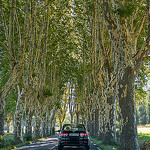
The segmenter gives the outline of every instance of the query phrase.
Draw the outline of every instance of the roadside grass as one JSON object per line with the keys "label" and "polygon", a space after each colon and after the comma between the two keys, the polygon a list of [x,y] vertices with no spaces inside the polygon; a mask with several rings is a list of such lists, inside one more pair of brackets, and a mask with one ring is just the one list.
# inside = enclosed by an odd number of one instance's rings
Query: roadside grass
{"label": "roadside grass", "polygon": [[[118,146],[116,145],[118,144],[106,142],[102,141],[97,137],[90,137],[91,141],[93,141],[93,143],[94,143],[100,148],[103,150],[117,150]],[[145,150],[148,149],[146,150],[150,149],[150,135],[149,133],[145,134],[147,133],[139,133],[138,136],[140,146],[141,150]],[[117,136],[118,138],[118,135]]]}
{"label": "roadside grass", "polygon": [[36,142],[39,141],[46,139],[50,137],[55,136],[53,135],[47,137],[34,140],[30,141],[25,141],[22,143],[16,145],[14,141],[13,142],[13,137],[14,137],[12,133],[10,134],[5,134],[4,138],[5,142],[5,146],[1,148],[0,149],[1,150],[8,150],[12,149],[26,145],[28,145]]}
{"label": "roadside grass", "polygon": [[148,141],[149,140],[150,142],[150,134],[145,134],[142,133],[138,134],[138,136],[139,141],[142,140],[147,140]]}
{"label": "roadside grass", "polygon": [[141,150],[150,150],[150,134],[149,133],[145,134],[147,133],[139,133],[138,135],[139,143]]}
{"label": "roadside grass", "polygon": [[90,140],[94,142],[92,143],[94,143],[100,148],[103,150],[117,150],[117,145],[115,143],[113,144],[108,143],[100,140],[99,138],[95,137],[90,137]]}
{"label": "roadside grass", "polygon": [[90,140],[94,142],[92,143],[94,143],[100,148],[103,150],[117,150],[117,144],[113,143],[110,143],[102,141],[97,137],[90,137]]}

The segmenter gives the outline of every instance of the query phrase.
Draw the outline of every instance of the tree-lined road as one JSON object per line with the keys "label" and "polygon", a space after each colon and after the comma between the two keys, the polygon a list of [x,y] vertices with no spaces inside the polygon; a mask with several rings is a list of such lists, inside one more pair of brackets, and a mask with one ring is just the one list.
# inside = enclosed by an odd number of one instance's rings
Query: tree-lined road
{"label": "tree-lined road", "polygon": [[[58,140],[58,138],[57,137],[53,137],[51,138],[45,139],[31,144],[29,145],[24,146],[17,148],[13,149],[16,150],[58,150],[57,146]],[[85,148],[71,147],[66,147],[62,149],[65,150],[73,150],[71,149],[76,150],[85,150]],[[99,150],[101,149],[97,147],[94,143],[90,141],[90,150]]]}
{"label": "tree-lined road", "polygon": [[[150,42],[150,5],[149,0],[102,0],[68,0],[18,0],[1,0],[0,31],[0,140],[0,147],[4,147],[13,141],[16,145],[23,143],[23,134],[26,141],[32,140],[34,134],[34,141],[42,137],[47,137],[54,134],[54,127],[58,125],[60,128],[65,123],[82,123],[86,124],[89,134],[94,137],[101,137],[101,141],[112,142],[116,142],[119,150],[125,149],[132,150],[139,150],[140,148],[137,131],[137,123],[142,124],[150,124],[149,87],[150,76],[149,69],[150,63],[149,59],[150,55],[149,46]],[[38,142],[22,148],[23,149],[54,149],[57,144],[57,139],[53,138]],[[7,140],[7,134],[4,133],[5,128],[9,134],[9,129],[13,129],[13,134],[11,141]],[[120,130],[116,133],[116,124],[119,124]],[[119,131],[119,138],[116,137]],[[116,109],[120,110],[116,114]],[[25,132],[22,130],[24,126]]]}

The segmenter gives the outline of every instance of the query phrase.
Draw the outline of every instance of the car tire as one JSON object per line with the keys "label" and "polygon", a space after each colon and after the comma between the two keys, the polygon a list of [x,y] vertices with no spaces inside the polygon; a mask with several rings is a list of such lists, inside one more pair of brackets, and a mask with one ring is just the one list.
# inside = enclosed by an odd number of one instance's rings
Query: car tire
{"label": "car tire", "polygon": [[62,146],[60,144],[58,147],[58,150],[62,150]]}
{"label": "car tire", "polygon": [[84,147],[87,149],[85,150],[89,150],[90,149],[89,146]]}

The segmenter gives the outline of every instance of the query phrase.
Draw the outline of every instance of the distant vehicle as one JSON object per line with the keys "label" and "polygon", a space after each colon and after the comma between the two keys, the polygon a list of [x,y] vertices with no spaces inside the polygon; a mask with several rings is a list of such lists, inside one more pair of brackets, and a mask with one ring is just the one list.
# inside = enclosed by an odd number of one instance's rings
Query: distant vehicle
{"label": "distant vehicle", "polygon": [[61,149],[65,146],[83,146],[87,149],[85,150],[89,150],[89,143],[88,134],[87,134],[85,126],[82,124],[65,124],[64,126],[63,124],[62,130],[58,130],[59,134],[58,141],[58,150],[63,150]]}

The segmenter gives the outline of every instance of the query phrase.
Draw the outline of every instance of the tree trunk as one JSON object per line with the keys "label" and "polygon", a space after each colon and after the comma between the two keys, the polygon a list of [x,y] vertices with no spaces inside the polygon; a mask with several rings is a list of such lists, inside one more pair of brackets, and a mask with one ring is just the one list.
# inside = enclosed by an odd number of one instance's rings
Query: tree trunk
{"label": "tree trunk", "polygon": [[48,116],[49,118],[48,114],[48,110],[47,108],[46,117],[46,124],[45,133],[47,137],[49,135],[49,131],[48,127],[49,125],[49,121]]}
{"label": "tree trunk", "polygon": [[24,99],[22,95],[23,93],[22,94],[23,90],[21,93],[18,91],[18,98],[15,112],[14,121],[14,140],[16,144],[23,142],[22,129],[22,120],[23,116],[24,104]]}
{"label": "tree trunk", "polygon": [[99,108],[96,108],[95,113],[95,136],[97,136],[98,138],[99,132],[99,120],[98,122],[99,118]]}
{"label": "tree trunk", "polygon": [[52,131],[52,135],[56,134],[55,133],[55,125],[56,119],[57,118],[53,117],[52,124],[51,123]]}
{"label": "tree trunk", "polygon": [[40,130],[40,134],[43,139],[44,136],[44,121],[42,117],[41,117]]}
{"label": "tree trunk", "polygon": [[[0,103],[0,132],[0,136],[4,136],[4,110],[3,105],[1,105],[3,103]],[[2,102],[1,99],[0,101]]]}
{"label": "tree trunk", "polygon": [[91,131],[90,135],[93,136],[95,136],[95,118],[94,114],[96,113],[92,112],[91,119]]}
{"label": "tree trunk", "polygon": [[82,124],[86,124],[85,117],[85,115],[83,111],[82,113]]}
{"label": "tree trunk", "polygon": [[112,87],[107,93],[107,102],[106,107],[107,105],[106,112],[107,110],[106,115],[106,121],[107,119],[106,124],[106,130],[105,137],[105,141],[113,142],[117,142],[116,135],[116,110],[115,112],[116,106],[115,101],[115,97]]}
{"label": "tree trunk", "polygon": [[79,122],[80,112],[78,110],[76,113],[77,120],[77,124],[79,124]]}
{"label": "tree trunk", "polygon": [[46,117],[43,117],[43,128],[42,133],[43,131],[43,137],[46,137]]}
{"label": "tree trunk", "polygon": [[10,125],[11,121],[10,118],[7,122],[7,133],[11,132],[10,131]]}
{"label": "tree trunk", "polygon": [[72,112],[70,112],[71,118],[71,124],[75,123],[74,122],[74,113]]}
{"label": "tree trunk", "polygon": [[120,133],[119,150],[140,150],[138,139],[137,128],[135,112],[136,114],[135,105],[134,91],[135,93],[134,86],[135,78],[134,73],[134,69],[130,66],[128,66],[125,70],[124,74],[122,78],[119,82],[119,97],[120,115],[120,122],[121,126]]}
{"label": "tree trunk", "polygon": [[91,136],[92,129],[92,126],[91,119],[90,115],[88,115],[87,120],[87,129]]}
{"label": "tree trunk", "polygon": [[2,102],[1,104],[2,101],[0,99],[0,137],[3,138],[3,141],[0,141],[0,149],[4,144],[4,109],[2,104],[1,106]]}
{"label": "tree trunk", "polygon": [[40,114],[36,107],[35,108],[35,136],[34,134],[35,139],[37,139],[41,137],[40,134],[40,122],[41,124],[40,118]]}
{"label": "tree trunk", "polygon": [[99,136],[101,140],[104,140],[105,134],[105,127],[106,129],[105,123],[106,125],[105,120],[105,100],[103,99],[106,99],[102,96],[100,101],[99,108],[100,108],[99,111]]}
{"label": "tree trunk", "polygon": [[32,139],[32,115],[31,108],[27,108],[26,113],[26,125],[25,136],[27,141],[33,140]]}
{"label": "tree trunk", "polygon": [[60,129],[62,129],[62,122],[60,120]]}

